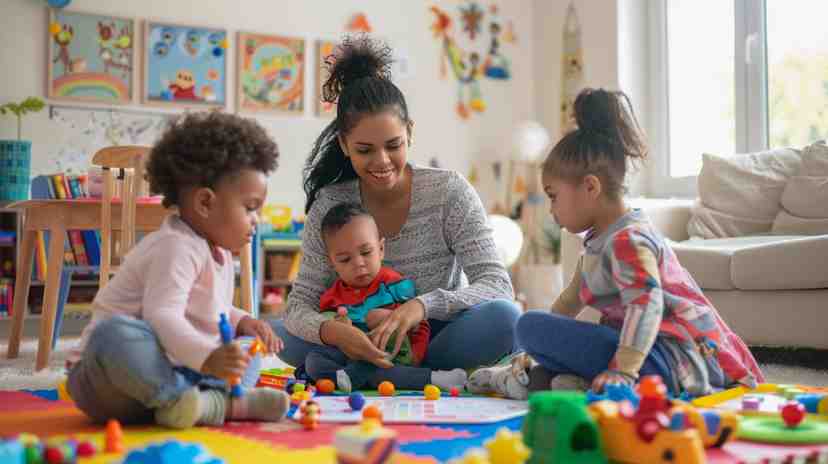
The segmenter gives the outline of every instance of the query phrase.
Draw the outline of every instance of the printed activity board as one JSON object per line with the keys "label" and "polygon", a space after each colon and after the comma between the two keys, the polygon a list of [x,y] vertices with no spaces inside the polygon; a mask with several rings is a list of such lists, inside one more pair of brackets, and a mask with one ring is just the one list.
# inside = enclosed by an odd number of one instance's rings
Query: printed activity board
{"label": "printed activity board", "polygon": [[[524,401],[474,397],[452,397],[428,400],[421,396],[397,396],[395,397],[367,397],[365,406],[372,404],[379,406],[383,416],[383,423],[394,424],[412,423],[416,424],[433,423],[475,424],[492,423],[525,415],[528,411],[528,403]],[[313,398],[321,407],[320,423],[356,423],[362,421],[362,412],[352,410],[348,403],[348,396],[318,396]],[[298,420],[302,416],[298,409],[291,418]]]}
{"label": "printed activity board", "polygon": [[796,399],[805,405],[808,412],[822,416],[828,414],[828,388],[794,385],[760,384],[753,390],[743,387],[738,387],[693,400],[693,404],[698,407],[723,409],[738,412],[743,414],[778,415],[782,406],[791,399]]}

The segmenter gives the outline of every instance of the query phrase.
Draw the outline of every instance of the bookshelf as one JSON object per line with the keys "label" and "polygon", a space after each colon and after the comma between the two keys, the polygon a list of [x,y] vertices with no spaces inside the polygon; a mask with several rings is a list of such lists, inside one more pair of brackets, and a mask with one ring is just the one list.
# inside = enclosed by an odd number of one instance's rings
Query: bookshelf
{"label": "bookshelf", "polygon": [[257,298],[260,303],[260,313],[273,317],[280,317],[286,305],[287,297],[291,289],[298,270],[301,259],[301,238],[298,232],[284,232],[260,231],[258,239],[259,244],[254,275],[261,276],[261,281],[257,286]]}

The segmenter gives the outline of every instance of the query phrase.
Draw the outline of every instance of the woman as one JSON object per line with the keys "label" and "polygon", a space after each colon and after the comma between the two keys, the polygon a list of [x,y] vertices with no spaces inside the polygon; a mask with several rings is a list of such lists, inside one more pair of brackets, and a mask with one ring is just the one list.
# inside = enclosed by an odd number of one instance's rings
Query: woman
{"label": "woman", "polygon": [[[329,62],[330,76],[323,88],[324,100],[337,103],[337,116],[317,140],[305,167],[306,219],[303,240],[303,257],[298,277],[290,294],[285,319],[272,324],[286,346],[280,357],[292,365],[301,366],[309,350],[337,350],[350,359],[366,361],[380,367],[384,378],[392,380],[398,387],[429,374],[431,369],[471,368],[491,364],[514,351],[514,327],[520,311],[513,302],[513,291],[509,276],[499,260],[481,201],[469,183],[456,172],[413,166],[406,161],[413,126],[403,94],[390,80],[391,50],[366,38],[346,39]],[[390,311],[381,324],[368,335],[354,327],[325,318],[318,311],[320,295],[336,278],[319,231],[321,219],[332,206],[341,202],[358,202],[372,214],[386,243],[384,263],[414,281],[419,296]],[[426,317],[431,325],[431,340],[422,367],[394,366],[388,361],[397,353],[382,352],[393,332],[408,333]]]}

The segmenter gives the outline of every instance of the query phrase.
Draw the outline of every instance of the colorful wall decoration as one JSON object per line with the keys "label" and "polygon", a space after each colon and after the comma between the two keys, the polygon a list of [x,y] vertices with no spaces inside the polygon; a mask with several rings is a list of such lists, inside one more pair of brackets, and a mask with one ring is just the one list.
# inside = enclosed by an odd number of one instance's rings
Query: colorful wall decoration
{"label": "colorful wall decoration", "polygon": [[[475,113],[482,113],[488,108],[480,85],[483,78],[498,81],[506,81],[511,79],[510,61],[502,48],[503,41],[513,45],[516,41],[511,21],[505,29],[497,6],[493,5],[484,10],[477,2],[470,1],[458,7],[457,16],[453,18],[450,12],[435,6],[429,7],[435,19],[430,27],[441,46],[441,77],[445,78],[448,74],[447,70],[451,69],[451,76],[457,83],[457,102],[455,108],[456,112],[461,119],[468,119]],[[459,23],[461,29],[455,34],[454,26]]]}
{"label": "colorful wall decoration", "polygon": [[305,43],[304,39],[239,32],[238,38],[238,50],[236,83],[238,111],[246,111],[288,112],[301,115],[304,109]]}
{"label": "colorful wall decoration", "polygon": [[143,102],[161,105],[185,106],[225,107],[227,100],[227,32],[223,29],[167,24],[147,21],[145,25]]}
{"label": "colorful wall decoration", "polygon": [[135,72],[134,46],[135,42],[135,25],[133,20],[105,15],[98,15],[49,9],[47,69],[47,98],[114,104],[130,103],[133,99],[133,87]]}
{"label": "colorful wall decoration", "polygon": [[329,75],[325,63],[326,58],[333,54],[337,42],[333,40],[318,40],[316,43],[316,67],[315,71],[316,75],[316,93],[315,100],[317,116],[332,118],[336,116],[336,104],[322,101],[322,86]]}

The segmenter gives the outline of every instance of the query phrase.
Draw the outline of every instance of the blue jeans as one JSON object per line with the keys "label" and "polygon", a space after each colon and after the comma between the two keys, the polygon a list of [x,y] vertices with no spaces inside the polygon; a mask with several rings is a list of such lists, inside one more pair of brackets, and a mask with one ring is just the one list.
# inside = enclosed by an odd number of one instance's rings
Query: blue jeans
{"label": "blue jeans", "polygon": [[[582,321],[544,311],[529,311],[519,318],[516,330],[519,345],[529,355],[552,374],[574,374],[590,381],[607,369],[618,347],[620,331],[610,327]],[[672,378],[668,352],[656,341],[639,372],[641,376],[655,374],[661,376],[666,386],[671,390]]]}
{"label": "blue jeans", "polygon": [[73,366],[68,376],[67,387],[70,395],[78,408],[95,421],[102,423],[113,418],[123,423],[154,423],[154,409],[168,405],[178,399],[183,392],[196,386],[202,389],[227,389],[225,380],[203,375],[186,367],[175,366],[169,361],[154,331],[145,321],[126,316],[115,316],[98,324],[93,331],[78,363]]}
{"label": "blue jeans", "polygon": [[[512,301],[499,299],[478,304],[467,309],[452,321],[428,320],[431,327],[429,347],[421,367],[396,365],[386,370],[369,365],[374,371],[368,378],[368,384],[374,387],[384,380],[389,380],[399,389],[421,389],[431,382],[431,371],[458,368],[468,369],[492,364],[516,350],[514,328],[521,311]],[[308,354],[313,351],[322,351],[324,358],[345,362],[347,359],[338,348],[308,342],[289,333],[280,320],[270,322],[276,334],[284,340],[285,348],[278,356],[288,364],[299,367],[305,364]],[[320,373],[317,366],[305,366],[312,379]]]}

